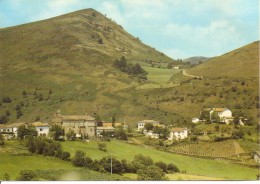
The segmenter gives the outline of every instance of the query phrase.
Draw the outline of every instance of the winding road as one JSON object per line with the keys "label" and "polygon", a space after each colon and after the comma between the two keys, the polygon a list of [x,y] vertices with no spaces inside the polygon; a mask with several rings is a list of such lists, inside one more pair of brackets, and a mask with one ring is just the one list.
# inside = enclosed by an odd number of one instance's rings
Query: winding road
{"label": "winding road", "polygon": [[203,79],[203,76],[199,76],[191,75],[186,72],[186,70],[183,70],[182,73],[183,75],[194,78],[199,79]]}

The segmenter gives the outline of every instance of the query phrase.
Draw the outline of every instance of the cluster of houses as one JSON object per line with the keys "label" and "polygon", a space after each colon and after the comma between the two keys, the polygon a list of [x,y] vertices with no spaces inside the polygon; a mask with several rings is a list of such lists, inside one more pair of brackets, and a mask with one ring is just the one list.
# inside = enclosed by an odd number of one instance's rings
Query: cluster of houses
{"label": "cluster of houses", "polygon": [[[209,121],[214,121],[214,119],[213,114],[215,113],[219,118],[219,120],[221,123],[230,124],[233,122],[234,118],[232,115],[232,111],[230,109],[226,108],[204,108],[200,113],[201,115],[202,111],[203,111],[208,113],[209,117]],[[243,126],[247,119],[243,117],[239,117],[238,124]],[[192,123],[199,123],[205,121],[205,120],[197,118],[192,118]]]}
{"label": "cluster of houses", "polygon": [[[151,130],[147,131],[145,128],[145,124],[150,123],[148,124],[152,124],[155,127],[161,127],[165,128],[165,125],[159,122],[160,121],[150,120],[143,120],[137,123],[137,127],[138,131],[143,133],[148,137],[155,138],[159,138],[159,134],[157,133],[155,133]],[[170,128],[169,131],[170,132],[168,138],[170,140],[179,140],[188,138],[188,128],[174,127],[176,128]]]}

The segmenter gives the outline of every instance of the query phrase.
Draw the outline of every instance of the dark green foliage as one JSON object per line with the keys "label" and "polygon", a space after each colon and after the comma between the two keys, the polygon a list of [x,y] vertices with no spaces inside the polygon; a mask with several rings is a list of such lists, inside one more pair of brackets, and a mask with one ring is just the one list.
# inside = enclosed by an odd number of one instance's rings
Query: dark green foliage
{"label": "dark green foliage", "polygon": [[152,123],[146,123],[144,126],[144,128],[148,131],[153,130],[154,127]]}
{"label": "dark green foliage", "polygon": [[66,134],[67,140],[74,141],[76,138],[76,133],[75,135],[74,131],[70,131]]}
{"label": "dark green foliage", "polygon": [[16,112],[16,118],[19,119],[23,114],[21,110],[22,109],[18,109]]}
{"label": "dark green foliage", "polygon": [[35,121],[40,121],[40,116],[36,116]]}
{"label": "dark green foliage", "polygon": [[104,143],[98,143],[98,149],[105,152],[107,151],[106,146],[106,144]]}
{"label": "dark green foliage", "polygon": [[55,140],[61,140],[61,137],[64,136],[64,133],[61,127],[62,126],[57,125],[53,125],[49,130],[49,133],[51,137]]}
{"label": "dark green foliage", "polygon": [[202,110],[200,115],[200,119],[205,119],[208,123],[210,121],[210,117],[209,112],[210,111]]}
{"label": "dark green foliage", "polygon": [[11,103],[12,101],[10,97],[3,97],[2,100],[3,103]]}
{"label": "dark green foliage", "polygon": [[25,125],[20,125],[22,126],[18,127],[17,133],[17,137],[20,139],[24,139],[26,137],[36,137],[38,134],[35,127],[34,126],[30,126],[26,127]]}
{"label": "dark green foliage", "polygon": [[117,139],[122,140],[127,140],[128,139],[127,136],[126,132],[123,130],[123,127],[118,127],[115,132],[115,135]]}
{"label": "dark green foliage", "polygon": [[5,144],[3,136],[1,132],[0,133],[0,146],[3,146]]}
{"label": "dark green foliage", "polygon": [[[112,173],[121,174],[122,172],[122,166],[120,161],[113,157],[112,158]],[[107,172],[111,172],[111,157],[104,157],[99,161],[100,163],[104,168]]]}
{"label": "dark green foliage", "polygon": [[136,173],[137,171],[137,170],[145,168],[146,166],[153,165],[154,162],[153,161],[150,157],[146,157],[140,154],[136,155],[135,155],[134,159],[131,163],[131,168],[132,172]]}
{"label": "dark green foliage", "polygon": [[239,139],[243,138],[244,134],[242,130],[232,130],[232,134],[231,132],[232,136],[232,138],[237,139]]}
{"label": "dark green foliage", "polygon": [[165,126],[165,128],[157,126],[156,125],[153,129],[153,133],[155,133],[159,134],[159,137],[162,138],[167,138],[168,134],[169,136],[169,131]]}
{"label": "dark green foliage", "polygon": [[85,154],[86,156],[85,152],[81,151],[82,150],[77,150],[75,155],[72,159],[72,161],[73,165],[77,166],[82,167],[85,165]]}
{"label": "dark green foliage", "polygon": [[8,173],[4,173],[3,178],[4,181],[9,181],[10,179],[10,175]]}
{"label": "dark green foliage", "polygon": [[69,161],[70,159],[70,153],[66,151],[64,151],[63,153],[62,151],[61,158],[62,160]]}
{"label": "dark green foliage", "polygon": [[132,65],[127,63],[127,62],[124,56],[122,56],[120,60],[116,59],[113,64],[114,66],[115,67],[119,69],[123,72],[133,76],[137,77],[141,79],[145,79],[146,81],[147,77],[147,72],[138,64]]}
{"label": "dark green foliage", "polygon": [[215,128],[215,131],[219,131],[219,125],[217,125],[213,128]]}
{"label": "dark green foliage", "polygon": [[10,111],[8,110],[6,110],[6,116],[10,116]]}
{"label": "dark green foliage", "polygon": [[179,172],[181,171],[177,168],[178,167],[171,163],[167,165],[167,169],[169,173],[175,172]]}
{"label": "dark green foliage", "polygon": [[35,173],[31,170],[21,170],[20,175],[17,179],[19,181],[31,181],[36,177]]}
{"label": "dark green foliage", "polygon": [[158,167],[154,165],[149,165],[151,166],[148,166],[142,169],[139,169],[137,172],[138,176],[137,179],[139,180],[143,180],[147,181],[148,180],[153,181],[167,179],[163,177],[165,177],[165,175],[162,170]]}
{"label": "dark green foliage", "polygon": [[167,173],[167,164],[161,161],[157,162],[156,161],[155,165],[160,168],[161,168],[163,172]]}
{"label": "dark green foliage", "polygon": [[0,124],[4,124],[8,122],[9,120],[7,116],[6,115],[2,115],[1,117],[0,115]]}
{"label": "dark green foliage", "polygon": [[92,169],[93,167],[93,161],[90,157],[86,156],[84,159],[84,166],[87,168]]}

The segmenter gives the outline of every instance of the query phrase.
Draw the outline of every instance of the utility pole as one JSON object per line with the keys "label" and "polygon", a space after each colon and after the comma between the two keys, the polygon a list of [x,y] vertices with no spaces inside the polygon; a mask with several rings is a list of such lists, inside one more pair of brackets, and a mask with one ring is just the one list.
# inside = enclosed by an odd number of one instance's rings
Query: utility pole
{"label": "utility pole", "polygon": [[111,174],[113,174],[112,167],[112,163],[113,165],[112,160],[112,153],[111,156],[111,164],[110,162],[111,168]]}

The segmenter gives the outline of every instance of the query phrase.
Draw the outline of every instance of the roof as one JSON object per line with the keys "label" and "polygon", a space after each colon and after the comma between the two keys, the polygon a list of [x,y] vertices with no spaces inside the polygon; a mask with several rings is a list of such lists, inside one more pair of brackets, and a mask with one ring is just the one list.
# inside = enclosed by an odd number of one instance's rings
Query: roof
{"label": "roof", "polygon": [[101,126],[103,127],[97,127],[97,130],[115,130],[115,128],[113,127],[107,127]]}
{"label": "roof", "polygon": [[50,126],[46,123],[39,122],[35,122],[31,124],[36,127],[39,127]]}
{"label": "roof", "polygon": [[143,120],[139,122],[137,123],[160,123],[158,121],[152,120]]}
{"label": "roof", "polygon": [[92,121],[96,119],[95,118],[87,115],[63,115],[61,116],[63,120],[88,120]]}
{"label": "roof", "polygon": [[[112,127],[112,125],[113,123],[108,122],[104,122],[102,123],[103,127]],[[124,124],[122,123],[115,123],[115,126],[122,126]]]}
{"label": "roof", "polygon": [[218,112],[222,112],[226,110],[228,110],[228,108],[205,108],[202,110],[208,111],[212,110]]}
{"label": "roof", "polygon": [[18,127],[25,124],[26,123],[21,122],[19,123],[17,123],[5,124],[5,128],[9,128]]}
{"label": "roof", "polygon": [[187,128],[183,128],[175,127],[177,128],[172,128],[171,131],[174,132],[181,132],[185,130],[189,130]]}

